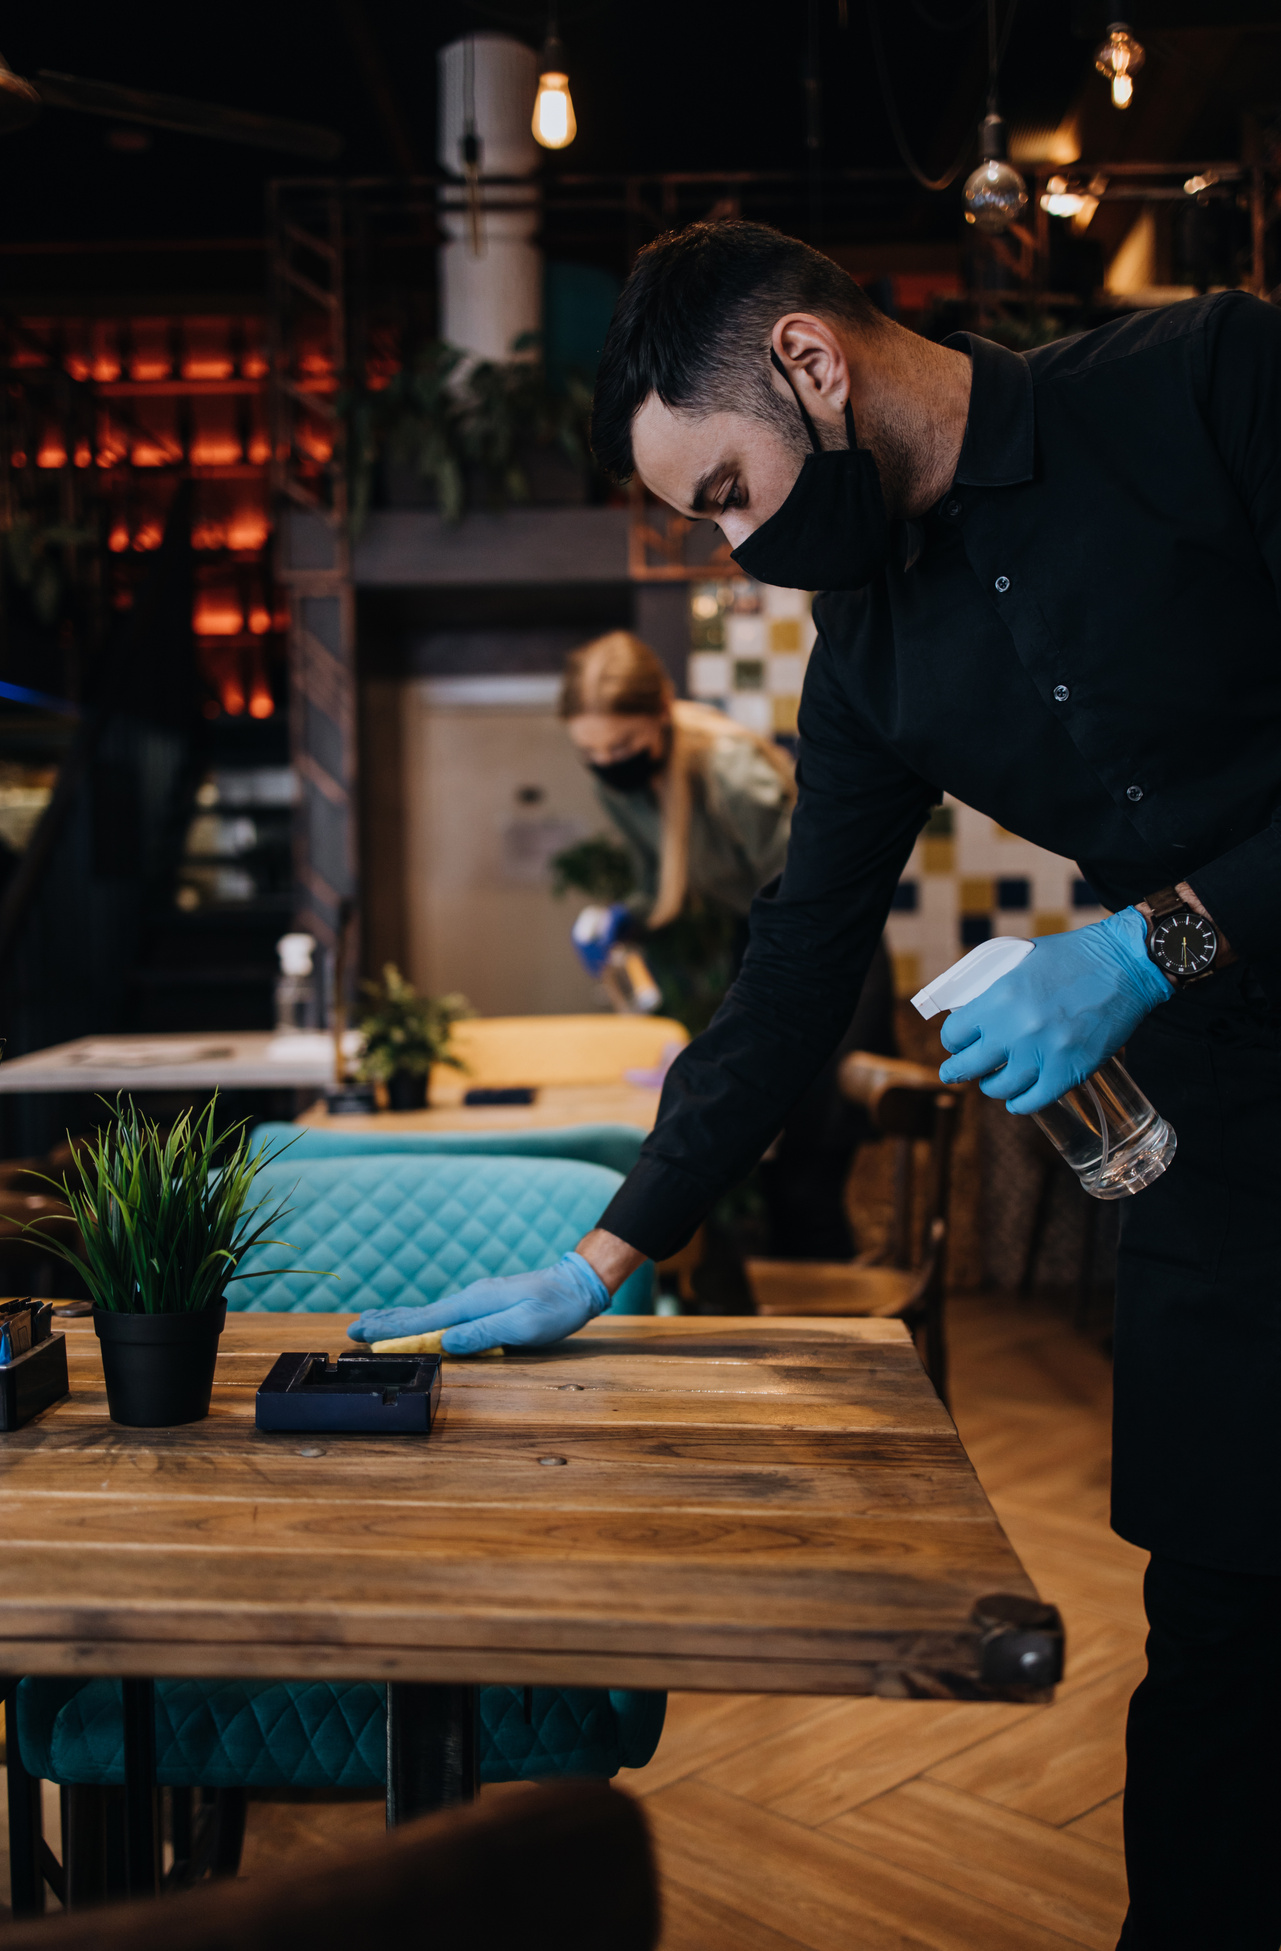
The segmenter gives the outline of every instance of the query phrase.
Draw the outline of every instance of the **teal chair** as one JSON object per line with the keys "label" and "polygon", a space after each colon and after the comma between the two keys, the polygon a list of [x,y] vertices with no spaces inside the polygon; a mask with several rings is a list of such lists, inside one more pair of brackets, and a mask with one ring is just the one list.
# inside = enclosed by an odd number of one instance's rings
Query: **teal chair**
{"label": "teal chair", "polygon": [[[290,1247],[257,1247],[240,1266],[265,1277],[230,1287],[231,1306],[299,1312],[348,1312],[441,1298],[484,1275],[513,1273],[549,1265],[591,1228],[621,1180],[603,1166],[553,1157],[380,1155],[312,1158],[289,1153],[262,1170],[259,1196],[290,1208],[280,1227]],[[382,1790],[385,1783],[386,1727],[385,1689],[371,1683],[162,1680],[155,1685],[157,1781],[176,1790],[242,1791],[248,1788]],[[622,1767],[643,1767],[658,1746],[666,1695],[602,1689],[487,1686],[480,1689],[480,1777],[486,1783],[567,1775],[611,1777]],[[31,1775],[63,1785],[110,1787],[124,1782],[123,1709],[119,1681],[27,1678],[17,1687],[14,1707],[21,1766]],[[631,1276],[625,1312],[647,1306],[652,1268]],[[286,1272],[300,1266],[338,1274]]]}

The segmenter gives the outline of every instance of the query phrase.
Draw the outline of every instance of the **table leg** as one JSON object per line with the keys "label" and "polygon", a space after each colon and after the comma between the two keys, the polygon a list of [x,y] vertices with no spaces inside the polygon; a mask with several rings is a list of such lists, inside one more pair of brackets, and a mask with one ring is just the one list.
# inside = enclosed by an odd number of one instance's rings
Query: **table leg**
{"label": "table leg", "polygon": [[41,1845],[42,1839],[41,1784],[22,1764],[17,1738],[16,1681],[4,1688],[6,1719],[6,1751],[11,1897],[13,1919],[41,1915],[46,1907]]}
{"label": "table leg", "polygon": [[475,1687],[400,1682],[387,1684],[387,1821],[389,1828],[416,1816],[475,1799],[479,1785],[479,1690]]}
{"label": "table leg", "polygon": [[159,1887],[160,1851],[155,1745],[155,1691],[152,1679],[126,1679],[122,1681],[125,1785],[125,1850],[128,1885],[130,1897],[155,1896]]}

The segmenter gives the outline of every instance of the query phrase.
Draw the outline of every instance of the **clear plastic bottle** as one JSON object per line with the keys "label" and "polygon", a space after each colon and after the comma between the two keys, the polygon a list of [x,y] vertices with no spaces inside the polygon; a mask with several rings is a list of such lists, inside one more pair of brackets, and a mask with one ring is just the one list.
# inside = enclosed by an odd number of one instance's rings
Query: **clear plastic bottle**
{"label": "clear plastic bottle", "polygon": [[[1111,1200],[1137,1193],[1160,1177],[1174,1158],[1177,1136],[1114,1056],[1078,1086],[1032,1117],[1077,1175],[1084,1189],[1098,1199]],[[975,1000],[1034,949],[1031,941],[999,936],[980,945],[912,997],[915,1008],[926,1019]]]}
{"label": "clear plastic bottle", "polygon": [[313,964],[316,942],[314,937],[304,932],[283,935],[276,944],[280,967],[274,993],[276,1035],[319,1029],[321,1024],[319,986]]}

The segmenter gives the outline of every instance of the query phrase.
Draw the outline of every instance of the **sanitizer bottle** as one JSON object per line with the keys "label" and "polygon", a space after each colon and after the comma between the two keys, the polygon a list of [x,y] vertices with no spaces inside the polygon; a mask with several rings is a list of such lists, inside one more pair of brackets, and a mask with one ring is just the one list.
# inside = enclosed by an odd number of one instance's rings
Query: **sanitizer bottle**
{"label": "sanitizer bottle", "polygon": [[[1085,1191],[1105,1201],[1135,1194],[1156,1180],[1173,1161],[1177,1136],[1114,1056],[1088,1078],[1040,1112],[1031,1115],[1078,1176]],[[998,937],[985,941],[912,997],[915,1008],[926,1019],[974,1001],[1035,949],[1026,939]]]}
{"label": "sanitizer bottle", "polygon": [[317,943],[312,935],[305,933],[290,933],[281,937],[276,945],[280,969],[274,992],[276,1033],[280,1035],[319,1029],[321,1018],[317,976],[312,963]]}

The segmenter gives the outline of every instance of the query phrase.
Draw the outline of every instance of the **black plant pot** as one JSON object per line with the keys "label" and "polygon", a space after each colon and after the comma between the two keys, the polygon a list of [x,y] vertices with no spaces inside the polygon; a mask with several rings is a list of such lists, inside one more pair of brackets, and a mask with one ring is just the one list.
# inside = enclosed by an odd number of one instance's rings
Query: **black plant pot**
{"label": "black plant pot", "polygon": [[169,1427],[201,1420],[209,1411],[219,1338],[225,1322],[226,1304],[191,1313],[133,1314],[93,1308],[94,1325],[101,1347],[109,1413],[115,1423],[133,1427]]}
{"label": "black plant pot", "polygon": [[429,1073],[413,1073],[403,1070],[393,1071],[387,1082],[388,1104],[392,1111],[411,1111],[424,1109],[427,1104]]}

